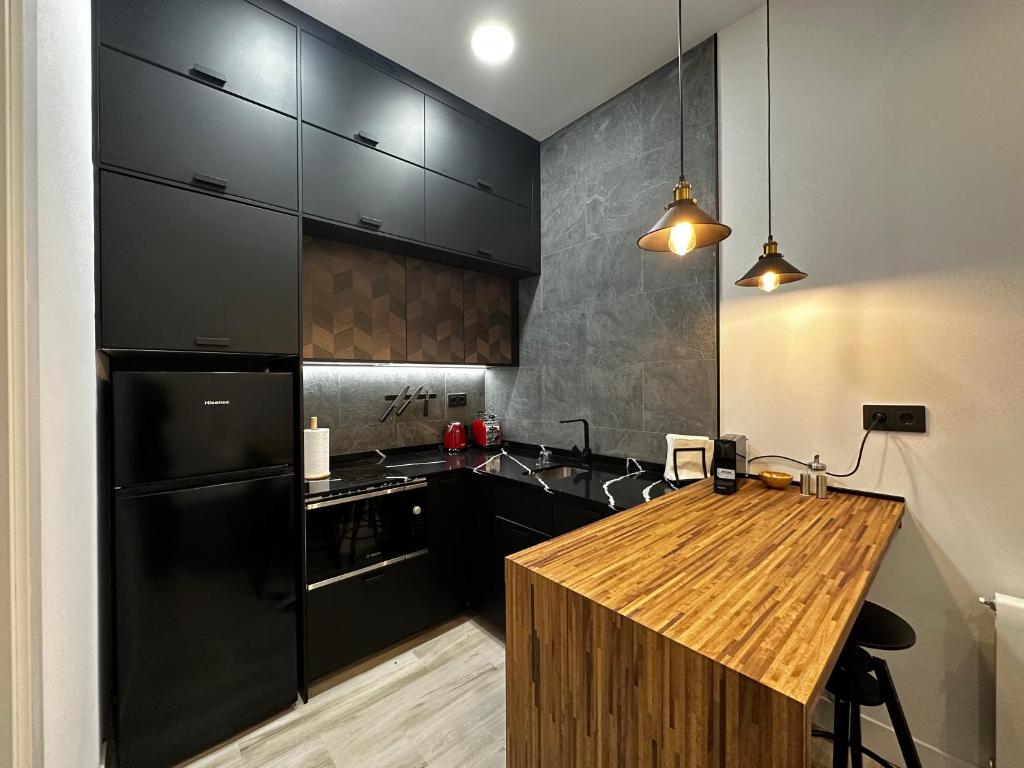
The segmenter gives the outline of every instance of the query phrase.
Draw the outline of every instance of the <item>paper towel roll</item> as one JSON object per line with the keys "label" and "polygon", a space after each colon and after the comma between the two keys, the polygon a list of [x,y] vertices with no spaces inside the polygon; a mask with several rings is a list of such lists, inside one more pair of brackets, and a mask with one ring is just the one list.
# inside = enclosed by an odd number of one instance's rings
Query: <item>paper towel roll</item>
{"label": "paper towel roll", "polygon": [[324,479],[330,476],[330,459],[329,428],[317,428],[316,417],[312,417],[309,429],[304,430],[304,475],[306,480],[315,480]]}

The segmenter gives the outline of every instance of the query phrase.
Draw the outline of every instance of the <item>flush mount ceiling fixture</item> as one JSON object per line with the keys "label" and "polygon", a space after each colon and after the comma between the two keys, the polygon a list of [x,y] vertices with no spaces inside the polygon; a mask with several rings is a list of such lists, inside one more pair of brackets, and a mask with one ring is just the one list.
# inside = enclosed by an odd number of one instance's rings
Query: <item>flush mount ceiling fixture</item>
{"label": "flush mount ceiling fixture", "polygon": [[471,36],[471,47],[477,58],[488,64],[498,64],[503,63],[509,59],[514,51],[515,41],[511,30],[505,25],[494,22],[490,22],[479,25],[473,32]]}
{"label": "flush mount ceiling fixture", "polygon": [[665,211],[652,228],[638,240],[638,246],[644,250],[662,252],[672,252],[678,255],[685,255],[694,249],[715,244],[731,235],[731,228],[719,222],[699,207],[696,199],[692,197],[692,189],[685,177],[685,144],[683,86],[683,51],[682,0],[678,0],[677,40],[680,137],[680,177],[673,191],[673,200],[665,206]]}
{"label": "flush mount ceiling fixture", "polygon": [[779,285],[798,281],[806,278],[808,274],[788,263],[778,251],[778,244],[772,233],[772,179],[771,156],[771,73],[770,64],[771,60],[770,47],[770,0],[766,4],[766,71],[767,93],[767,171],[768,193],[768,228],[769,232],[767,241],[763,246],[763,252],[753,267],[734,284],[741,287],[756,287],[766,292],[774,291]]}

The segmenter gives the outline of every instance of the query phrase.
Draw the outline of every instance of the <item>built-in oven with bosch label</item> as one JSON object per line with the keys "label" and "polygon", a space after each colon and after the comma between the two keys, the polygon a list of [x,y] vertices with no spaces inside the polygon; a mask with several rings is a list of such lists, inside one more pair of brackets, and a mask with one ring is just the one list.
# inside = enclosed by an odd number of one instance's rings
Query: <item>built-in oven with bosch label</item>
{"label": "built-in oven with bosch label", "polygon": [[428,627],[429,592],[427,482],[415,478],[406,484],[358,491],[343,496],[314,499],[306,504],[307,679],[311,681],[370,655],[407,636]]}

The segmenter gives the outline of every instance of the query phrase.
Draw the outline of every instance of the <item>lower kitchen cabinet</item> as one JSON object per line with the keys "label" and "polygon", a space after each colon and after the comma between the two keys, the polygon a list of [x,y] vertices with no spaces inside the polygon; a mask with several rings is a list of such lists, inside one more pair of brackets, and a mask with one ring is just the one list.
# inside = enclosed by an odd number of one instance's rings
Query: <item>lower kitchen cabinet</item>
{"label": "lower kitchen cabinet", "polygon": [[565,495],[559,495],[554,506],[552,529],[553,535],[561,535],[593,523],[611,514],[612,510],[603,502],[590,501]]}
{"label": "lower kitchen cabinet", "polygon": [[506,557],[548,540],[551,536],[496,516],[493,522],[488,572],[485,577],[486,590],[478,612],[493,625],[504,629],[505,625],[505,586],[504,573]]}
{"label": "lower kitchen cabinet", "polygon": [[375,653],[408,636],[427,628],[431,622],[429,607],[430,590],[430,565],[426,554],[361,574],[356,573],[340,581],[311,590],[307,596],[307,678],[313,680]]}
{"label": "lower kitchen cabinet", "polygon": [[472,508],[472,515],[475,519],[475,548],[476,556],[470,580],[476,588],[471,602],[475,610],[494,626],[503,628],[505,624],[504,557],[532,546],[550,538],[554,497],[540,489],[518,482],[483,476],[473,477],[476,484],[474,496],[480,502]]}
{"label": "lower kitchen cabinet", "polygon": [[442,623],[464,611],[471,600],[467,581],[473,536],[467,526],[472,512],[469,491],[473,478],[467,474],[458,472],[431,477],[428,482],[428,494],[430,514],[430,525],[428,529],[431,595],[430,600],[430,624]]}

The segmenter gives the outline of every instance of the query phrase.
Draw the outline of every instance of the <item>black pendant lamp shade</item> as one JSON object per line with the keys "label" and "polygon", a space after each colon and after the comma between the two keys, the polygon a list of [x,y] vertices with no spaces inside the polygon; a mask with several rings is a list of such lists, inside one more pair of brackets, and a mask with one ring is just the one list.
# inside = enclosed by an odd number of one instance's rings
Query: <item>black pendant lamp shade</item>
{"label": "black pendant lamp shade", "polygon": [[650,230],[638,240],[639,247],[649,251],[672,252],[682,255],[693,249],[715,244],[729,236],[731,228],[717,221],[698,206],[688,182],[681,178],[674,188],[674,200],[665,207],[665,212]]}
{"label": "black pendant lamp shade", "polygon": [[798,281],[807,277],[807,273],[803,272],[786,261],[777,250],[778,243],[771,238],[764,245],[764,251],[755,264],[743,277],[736,281],[736,285],[742,287],[756,287],[768,292],[773,290],[782,284]]}
{"label": "black pendant lamp shade", "polygon": [[639,248],[649,251],[670,252],[683,255],[694,249],[718,243],[731,234],[731,228],[722,224],[699,207],[683,171],[684,161],[683,69],[682,0],[678,1],[678,27],[677,31],[680,135],[680,178],[673,191],[673,200],[665,206],[665,211],[653,227],[637,240]]}
{"label": "black pendant lamp shade", "polygon": [[766,1],[766,57],[767,103],[767,137],[768,227],[769,231],[768,240],[763,247],[763,253],[752,268],[734,283],[741,287],[755,287],[767,292],[771,292],[780,285],[805,279],[807,274],[786,261],[778,251],[778,244],[772,234],[772,177],[771,154],[771,87],[770,78],[771,74],[770,63],[770,0]]}

